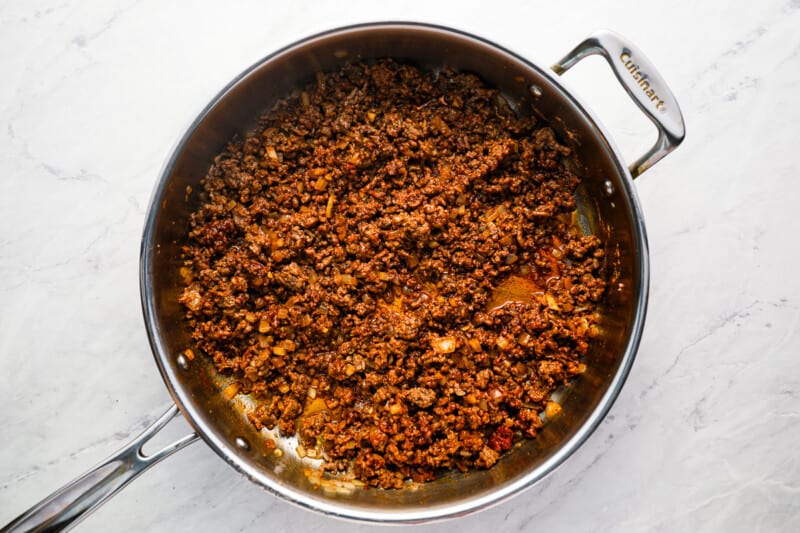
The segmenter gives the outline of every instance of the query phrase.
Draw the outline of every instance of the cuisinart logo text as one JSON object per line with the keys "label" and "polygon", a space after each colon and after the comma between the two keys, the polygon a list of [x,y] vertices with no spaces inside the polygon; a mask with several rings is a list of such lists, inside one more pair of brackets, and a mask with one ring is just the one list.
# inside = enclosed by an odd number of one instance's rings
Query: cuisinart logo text
{"label": "cuisinart logo text", "polygon": [[665,102],[660,98],[647,80],[647,75],[639,71],[639,66],[633,62],[631,55],[628,51],[623,51],[619,57],[621,61],[625,66],[626,70],[630,72],[637,84],[641,87],[645,94],[651,101],[656,102],[656,109],[663,112],[667,110],[663,107]]}

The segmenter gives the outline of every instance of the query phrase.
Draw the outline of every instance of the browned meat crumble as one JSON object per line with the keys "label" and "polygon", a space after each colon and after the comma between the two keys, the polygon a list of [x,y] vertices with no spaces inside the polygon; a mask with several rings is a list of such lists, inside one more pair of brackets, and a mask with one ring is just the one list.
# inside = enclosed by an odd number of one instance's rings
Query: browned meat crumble
{"label": "browned meat crumble", "polygon": [[306,455],[321,457],[326,471],[346,471],[373,487],[398,488],[408,479],[424,482],[449,469],[489,468],[518,440],[535,437],[543,423],[540,413],[555,414],[559,406],[548,403],[552,391],[586,369],[580,360],[593,333],[597,303],[604,293],[603,249],[595,236],[581,236],[571,223],[577,179],[561,162],[571,151],[556,140],[551,129],[530,117],[517,117],[497,91],[486,87],[476,76],[446,70],[433,74],[387,60],[373,65],[350,64],[278,102],[252,134],[232,141],[204,177],[200,208],[193,214],[181,272],[186,284],[181,297],[196,347],[213,359],[217,369],[239,382],[233,392],[251,393],[258,405],[248,416],[257,427],[278,427],[282,435],[298,434]]}

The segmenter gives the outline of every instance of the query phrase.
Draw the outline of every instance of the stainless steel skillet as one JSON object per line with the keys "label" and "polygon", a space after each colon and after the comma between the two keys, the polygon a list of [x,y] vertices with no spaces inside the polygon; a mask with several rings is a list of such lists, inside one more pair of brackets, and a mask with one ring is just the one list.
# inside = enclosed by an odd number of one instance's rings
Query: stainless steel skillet
{"label": "stainless steel skillet", "polygon": [[[385,523],[411,523],[462,515],[494,504],[541,480],[581,445],[602,420],[618,394],[633,362],[644,324],[649,283],[647,241],[633,180],[682,142],[685,128],[678,104],[653,66],[638,49],[614,32],[598,32],[580,44],[550,70],[483,39],[443,27],[410,23],[375,23],[337,29],[307,38],[266,57],[237,77],[210,102],[185,133],[165,165],[153,194],[142,239],[140,281],[145,323],[156,362],[176,405],[131,443],[86,474],[54,493],[5,527],[2,531],[57,530],[70,528],[149,467],[200,437],[225,461],[254,482],[289,501],[337,517]],[[535,113],[552,126],[561,140],[575,149],[569,164],[584,180],[577,194],[582,227],[601,237],[610,261],[611,287],[603,304],[602,334],[587,357],[588,371],[562,393],[563,414],[546,425],[539,437],[506,455],[492,469],[467,473],[450,473],[431,483],[399,490],[377,490],[331,480],[320,483],[311,463],[295,456],[291,442],[283,441],[281,457],[264,447],[264,438],[244,418],[242,406],[219,394],[219,378],[201,356],[191,359],[184,352],[191,344],[178,302],[180,246],[188,230],[188,215],[196,206],[185,190],[197,187],[215,156],[233,135],[252,129],[258,116],[278,98],[311,80],[316,72],[334,69],[345,61],[384,58],[413,63],[425,69],[448,67],[475,73],[502,91],[519,113]],[[557,76],[591,53],[604,56],[624,88],[660,133],[655,146],[631,165],[626,165],[603,126]],[[142,445],[180,411],[195,431],[151,456],[143,455]]]}

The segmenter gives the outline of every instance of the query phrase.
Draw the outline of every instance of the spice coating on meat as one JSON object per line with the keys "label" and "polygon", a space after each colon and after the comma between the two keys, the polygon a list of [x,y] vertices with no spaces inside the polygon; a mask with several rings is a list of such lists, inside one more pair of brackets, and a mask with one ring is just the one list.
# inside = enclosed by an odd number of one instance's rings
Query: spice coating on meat
{"label": "spice coating on meat", "polygon": [[447,469],[490,468],[518,439],[534,437],[543,424],[540,415],[553,391],[586,368],[581,361],[593,333],[597,304],[604,294],[604,254],[598,238],[579,234],[571,222],[577,178],[562,162],[571,152],[533,118],[515,116],[498,91],[486,87],[476,76],[444,70],[436,74],[386,60],[372,65],[348,64],[336,73],[319,74],[315,83],[277,103],[253,134],[231,142],[204,177],[200,208],[193,214],[181,272],[185,285],[181,298],[195,345],[257,401],[249,417],[257,427],[278,427],[282,435],[298,434],[303,445],[318,450],[328,471],[349,469],[369,486],[400,488],[406,480],[428,481]]}

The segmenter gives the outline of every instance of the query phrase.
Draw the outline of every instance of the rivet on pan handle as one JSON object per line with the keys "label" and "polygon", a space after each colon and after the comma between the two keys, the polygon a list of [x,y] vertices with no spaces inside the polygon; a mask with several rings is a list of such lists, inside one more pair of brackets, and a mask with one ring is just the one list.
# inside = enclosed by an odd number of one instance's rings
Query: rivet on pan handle
{"label": "rivet on pan handle", "polygon": [[625,90],[654,124],[658,130],[658,139],[651,149],[629,166],[631,177],[636,178],[673,150],[683,141],[685,134],[684,120],[676,99],[655,67],[640,50],[620,35],[606,30],[601,30],[587,38],[551,68],[560,76],[582,59],[590,55],[602,55],[607,61]]}
{"label": "rivet on pan handle", "polygon": [[116,493],[147,469],[187,445],[198,439],[198,435],[194,433],[189,434],[151,455],[145,456],[141,447],[178,414],[178,409],[174,404],[170,409],[135,439],[116,453],[88,472],[50,495],[0,530],[1,533],[40,531],[64,531],[73,527]]}

